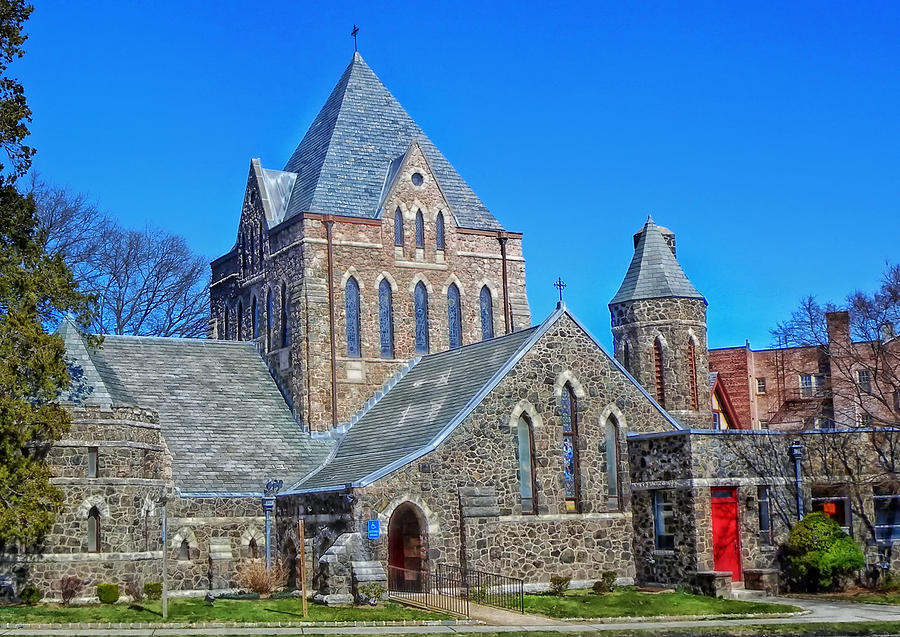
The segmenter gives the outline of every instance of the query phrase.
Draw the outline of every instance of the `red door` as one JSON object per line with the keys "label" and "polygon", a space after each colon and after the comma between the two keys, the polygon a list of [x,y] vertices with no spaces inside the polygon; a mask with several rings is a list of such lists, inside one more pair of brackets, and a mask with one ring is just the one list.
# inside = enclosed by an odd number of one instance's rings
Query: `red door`
{"label": "red door", "polygon": [[736,488],[712,488],[711,493],[711,508],[713,543],[714,565],[715,571],[732,571],[732,581],[742,581],[742,576],[738,519],[738,506]]}

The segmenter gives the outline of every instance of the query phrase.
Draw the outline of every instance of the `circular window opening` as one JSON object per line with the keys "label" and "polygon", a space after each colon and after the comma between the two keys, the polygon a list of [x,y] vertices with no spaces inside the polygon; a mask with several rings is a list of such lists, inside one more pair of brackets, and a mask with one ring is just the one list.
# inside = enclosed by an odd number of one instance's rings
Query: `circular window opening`
{"label": "circular window opening", "polygon": [[414,186],[420,186],[424,183],[424,178],[422,174],[418,172],[412,173],[411,180]]}

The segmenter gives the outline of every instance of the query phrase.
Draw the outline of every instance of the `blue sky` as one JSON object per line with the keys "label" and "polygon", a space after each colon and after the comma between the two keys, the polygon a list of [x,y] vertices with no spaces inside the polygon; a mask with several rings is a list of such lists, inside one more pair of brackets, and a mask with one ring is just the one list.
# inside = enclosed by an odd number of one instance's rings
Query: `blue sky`
{"label": "blue sky", "polygon": [[875,287],[887,261],[897,262],[900,203],[900,4],[893,2],[779,2],[455,3],[38,2],[28,26],[27,55],[11,69],[23,82],[34,114],[31,142],[38,150],[34,165],[45,179],[86,193],[130,227],[153,225],[184,235],[195,250],[213,259],[232,247],[250,158],[259,156],[266,167],[281,168],[351,59],[351,25],[360,25],[359,50],[382,80],[508,229],[525,232],[529,300],[536,321],[553,311],[557,275],[567,281],[566,302],[604,342],[610,341],[607,303],[619,286],[632,254],[631,236],[650,214],[677,234],[678,256],[688,276],[709,301],[710,346],[769,345],[769,330],[807,294],[838,301],[853,289]]}

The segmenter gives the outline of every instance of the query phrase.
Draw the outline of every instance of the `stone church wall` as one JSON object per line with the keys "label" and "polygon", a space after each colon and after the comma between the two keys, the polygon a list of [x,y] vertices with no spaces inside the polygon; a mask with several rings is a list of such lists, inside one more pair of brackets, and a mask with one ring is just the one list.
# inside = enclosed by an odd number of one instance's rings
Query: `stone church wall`
{"label": "stone church wall", "polygon": [[[620,424],[620,476],[628,476],[629,463],[624,440],[628,432],[663,431],[671,427],[573,321],[565,317],[546,333],[440,447],[416,462],[358,491],[357,519],[378,518],[386,531],[394,509],[407,500],[419,507],[428,523],[428,563],[466,561],[477,568],[522,577],[531,582],[547,582],[551,575],[571,575],[577,579],[596,579],[603,570],[615,570],[621,578],[635,578],[629,487],[624,479],[620,499],[607,497],[604,422],[613,413]],[[581,513],[567,513],[562,478],[562,438],[558,395],[566,381],[574,388],[578,414],[581,493]],[[515,423],[522,412],[533,422],[538,515],[523,515],[520,501]],[[372,547],[380,561],[388,562],[387,538]]]}

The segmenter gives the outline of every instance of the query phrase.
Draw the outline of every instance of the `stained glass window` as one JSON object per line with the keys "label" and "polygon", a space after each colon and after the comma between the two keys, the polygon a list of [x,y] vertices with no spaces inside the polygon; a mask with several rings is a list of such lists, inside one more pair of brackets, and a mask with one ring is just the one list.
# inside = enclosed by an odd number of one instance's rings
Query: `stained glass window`
{"label": "stained glass window", "polygon": [[533,445],[531,425],[525,416],[521,416],[518,422],[517,433],[521,508],[523,514],[535,514],[537,501],[535,495],[533,463]]}
{"label": "stained glass window", "polygon": [[577,423],[577,414],[575,398],[568,383],[562,390],[560,407],[563,436],[563,477],[567,512],[575,512],[579,510],[578,492],[579,488],[578,479]]}
{"label": "stained glass window", "polygon": [[251,330],[252,338],[254,339],[258,338],[259,316],[258,312],[259,312],[258,302],[256,297],[253,297],[252,301],[251,326]]}
{"label": "stained glass window", "polygon": [[379,310],[380,332],[380,343],[381,357],[390,359],[394,357],[394,331],[392,309],[392,292],[390,284],[387,279],[382,279],[379,285]]}
{"label": "stained glass window", "polygon": [[449,347],[453,349],[461,347],[462,343],[461,308],[460,293],[456,284],[450,284],[447,294],[448,313]]}
{"label": "stained glass window", "polygon": [[244,319],[242,302],[239,302],[237,310],[236,321],[236,340],[242,340],[243,336],[243,321]]}
{"label": "stained glass window", "polygon": [[416,248],[424,248],[424,219],[421,210],[416,212],[415,223],[415,244]]}
{"label": "stained glass window", "polygon": [[345,306],[347,349],[347,356],[352,357],[357,357],[361,356],[360,332],[360,305],[359,286],[355,278],[351,276],[347,282],[345,292]]}
{"label": "stained glass window", "polygon": [[282,281],[281,292],[281,315],[280,319],[281,331],[281,347],[288,347],[290,343],[290,335],[288,315],[288,304],[286,284]]}
{"label": "stained glass window", "polygon": [[481,321],[482,339],[486,340],[494,337],[493,310],[492,296],[489,288],[486,284],[480,291],[480,313]]}
{"label": "stained glass window", "polygon": [[442,213],[438,213],[436,221],[436,248],[439,250],[445,250],[445,237],[444,218]]}
{"label": "stained glass window", "polygon": [[421,281],[416,285],[414,294],[415,318],[415,341],[416,353],[424,354],[429,352],[429,336],[428,313],[428,293],[425,284]]}
{"label": "stained glass window", "polygon": [[394,228],[395,246],[404,246],[404,239],[403,218],[401,210],[397,208],[394,215]]}
{"label": "stained glass window", "polygon": [[[619,494],[618,469],[619,458],[618,443],[618,424],[615,417],[611,416],[606,420],[605,431],[605,439],[607,470],[606,474],[607,480],[607,495],[611,498],[618,498]],[[618,507],[618,501],[614,504]]]}
{"label": "stained glass window", "polygon": [[267,290],[266,315],[266,350],[268,351],[272,349],[274,324],[273,295],[271,289]]}

